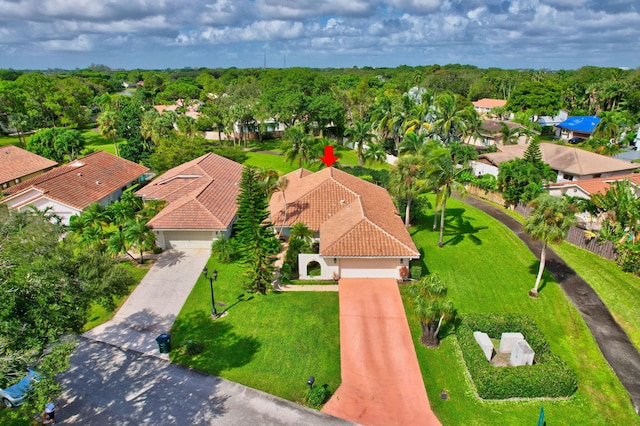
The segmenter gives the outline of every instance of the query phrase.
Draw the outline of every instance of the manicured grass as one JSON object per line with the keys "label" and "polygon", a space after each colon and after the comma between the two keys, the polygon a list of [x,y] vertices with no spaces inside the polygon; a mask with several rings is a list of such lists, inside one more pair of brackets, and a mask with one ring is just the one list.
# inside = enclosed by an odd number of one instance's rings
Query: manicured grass
{"label": "manicured grass", "polygon": [[625,331],[636,348],[640,351],[640,278],[631,273],[624,272],[614,261],[603,258],[587,250],[582,249],[564,242],[551,248],[557,253],[595,290],[611,312],[616,321]]}
{"label": "manicured grass", "polygon": [[[299,168],[297,161],[291,163],[282,155],[259,152],[247,152],[248,158],[244,164],[258,168],[271,168],[283,173],[288,173]],[[339,159],[336,164],[348,166],[357,166],[358,162],[357,153],[353,150],[346,148],[339,147],[335,152]],[[378,170],[389,170],[391,165],[384,163],[364,166]],[[311,164],[307,164],[302,167],[312,171],[318,171],[322,163],[318,161]]]}
{"label": "manicured grass", "polygon": [[[525,313],[533,317],[546,337],[552,352],[562,357],[578,375],[578,390],[572,398],[561,400],[534,400],[486,402],[476,398],[451,327],[444,328],[442,345],[437,349],[428,349],[419,344],[420,328],[404,286],[401,290],[430,402],[439,419],[446,425],[498,425],[535,424],[541,405],[545,410],[547,425],[577,425],[640,424],[640,420],[631,406],[628,395],[606,362],[582,318],[549,273],[545,274],[539,299],[533,299],[526,295],[534,283],[539,261],[512,232],[489,216],[457,200],[448,201],[444,248],[437,248],[438,234],[431,231],[431,219],[419,224],[411,229],[412,236],[423,254],[423,273],[438,273],[449,288],[449,295],[459,312],[506,312]],[[450,398],[446,402],[438,397],[443,388],[449,392]]]}
{"label": "manicured grass", "polygon": [[[0,136],[0,146],[9,145],[13,145],[19,147],[21,146],[19,138],[16,136]],[[26,142],[28,142],[31,135],[26,135]]]}
{"label": "manicured grass", "polygon": [[[85,148],[89,148],[93,149],[97,151],[101,150],[115,155],[115,148],[112,140],[104,137],[100,135],[100,133],[92,129],[81,130],[86,142]],[[119,146],[127,141],[123,138],[118,138],[117,142]]]}
{"label": "manicured grass", "polygon": [[[335,391],[340,382],[339,321],[338,294],[331,292],[289,292],[258,295],[245,292],[241,286],[242,270],[239,264],[223,264],[212,258],[206,266],[211,270],[218,269],[218,280],[214,282],[215,299],[217,303],[226,303],[227,307],[218,307],[218,312],[228,308],[228,315],[214,321],[210,318],[211,306],[209,282],[203,276],[199,279],[177,318],[172,329],[171,360],[293,401],[300,401],[306,392],[306,381],[310,375],[316,376],[316,384],[322,385],[326,383],[331,391]],[[201,354],[191,356],[182,353],[181,346],[190,339],[203,343],[205,348]]]}
{"label": "manicured grass", "polygon": [[[87,331],[111,319],[126,300],[128,296],[123,296],[115,301],[116,305],[115,310],[108,310],[101,305],[100,304],[94,303],[89,312],[88,318],[90,318],[84,327],[84,331]],[[149,270],[152,264],[145,262],[145,266],[138,266],[130,262],[123,262],[122,266],[126,268],[131,273],[134,278],[135,284],[130,289],[130,293],[132,292]]]}

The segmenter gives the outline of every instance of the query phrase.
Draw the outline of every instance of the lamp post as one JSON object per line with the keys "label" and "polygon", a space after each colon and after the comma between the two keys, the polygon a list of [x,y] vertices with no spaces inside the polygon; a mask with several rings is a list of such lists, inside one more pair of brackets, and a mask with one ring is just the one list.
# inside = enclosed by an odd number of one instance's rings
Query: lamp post
{"label": "lamp post", "polygon": [[212,314],[211,312],[212,317],[217,318],[218,314],[215,305],[215,303],[213,285],[213,280],[217,280],[218,274],[218,270],[214,269],[211,276],[208,275],[208,270],[206,266],[203,269],[203,275],[207,278],[209,279],[211,296],[212,308]]}

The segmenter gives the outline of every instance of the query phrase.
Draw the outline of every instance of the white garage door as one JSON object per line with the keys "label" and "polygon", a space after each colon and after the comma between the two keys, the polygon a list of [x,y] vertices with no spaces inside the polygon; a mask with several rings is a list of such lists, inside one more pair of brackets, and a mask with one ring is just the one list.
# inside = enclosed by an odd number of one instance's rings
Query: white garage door
{"label": "white garage door", "polygon": [[181,249],[182,248],[210,248],[213,240],[213,231],[164,231],[164,236],[165,248]]}
{"label": "white garage door", "polygon": [[398,274],[397,269],[398,263],[398,259],[368,259],[346,258],[339,259],[340,269],[340,278],[391,278],[398,279]]}

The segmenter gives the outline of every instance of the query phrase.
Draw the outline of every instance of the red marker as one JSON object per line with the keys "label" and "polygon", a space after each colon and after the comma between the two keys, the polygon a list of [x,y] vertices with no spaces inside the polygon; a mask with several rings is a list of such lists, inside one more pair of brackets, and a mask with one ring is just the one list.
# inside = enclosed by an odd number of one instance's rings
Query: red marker
{"label": "red marker", "polygon": [[324,156],[321,156],[320,159],[327,167],[331,167],[336,161],[340,157],[334,156],[334,155],[333,149],[334,150],[333,146],[325,146],[324,149]]}

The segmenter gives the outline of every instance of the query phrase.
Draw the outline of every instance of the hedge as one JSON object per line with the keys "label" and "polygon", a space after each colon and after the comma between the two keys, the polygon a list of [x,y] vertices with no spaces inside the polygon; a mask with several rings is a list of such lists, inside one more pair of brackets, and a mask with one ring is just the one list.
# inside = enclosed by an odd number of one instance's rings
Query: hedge
{"label": "hedge", "polygon": [[[480,397],[484,399],[530,398],[545,397],[569,397],[577,390],[577,379],[575,374],[562,359],[551,353],[543,334],[532,319],[525,315],[511,314],[467,314],[459,316],[459,323],[456,329],[457,338],[468,370]],[[534,366],[494,367],[486,359],[482,350],[473,337],[473,331],[481,331],[487,333],[490,338],[500,339],[503,332],[521,332],[535,353]]]}

